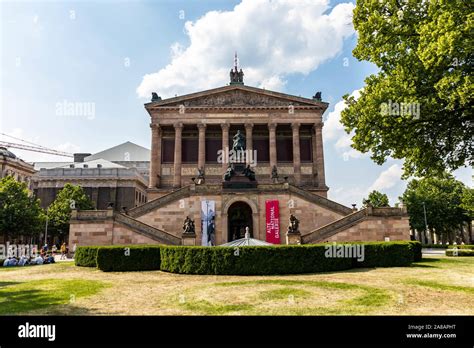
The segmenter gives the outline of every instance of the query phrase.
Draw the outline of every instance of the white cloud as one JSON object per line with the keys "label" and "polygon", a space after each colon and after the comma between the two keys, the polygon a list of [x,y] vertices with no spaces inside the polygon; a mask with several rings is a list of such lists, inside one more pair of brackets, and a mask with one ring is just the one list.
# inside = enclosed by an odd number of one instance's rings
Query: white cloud
{"label": "white cloud", "polygon": [[244,80],[246,84],[280,91],[285,86],[285,75],[293,73],[309,74],[325,61],[334,57],[341,52],[344,39],[354,34],[352,23],[352,12],[354,7],[353,3],[342,3],[330,9],[328,0],[275,1],[265,0],[244,0],[231,11],[210,11],[194,22],[190,21],[185,23],[185,29],[190,42],[187,47],[175,42],[170,48],[171,62],[157,72],[145,75],[136,92],[141,97],[149,97],[153,91],[164,97],[168,97],[224,85],[228,83],[234,51],[238,51],[245,75]]}
{"label": "white cloud", "polygon": [[370,192],[374,190],[379,190],[377,191],[389,189],[402,182],[401,177],[403,170],[399,164],[393,164],[387,169],[381,172],[379,176],[370,187],[368,191]]}
{"label": "white cloud", "polygon": [[[347,106],[344,100],[342,100],[335,104],[334,110],[328,114],[326,121],[324,122],[323,133],[325,142],[333,142],[336,150],[344,159],[353,158],[358,158],[364,155],[351,147],[352,141],[351,139],[354,133],[348,134],[345,131],[341,121],[341,113]],[[360,89],[359,90],[355,90],[350,94],[357,100],[360,96]]]}

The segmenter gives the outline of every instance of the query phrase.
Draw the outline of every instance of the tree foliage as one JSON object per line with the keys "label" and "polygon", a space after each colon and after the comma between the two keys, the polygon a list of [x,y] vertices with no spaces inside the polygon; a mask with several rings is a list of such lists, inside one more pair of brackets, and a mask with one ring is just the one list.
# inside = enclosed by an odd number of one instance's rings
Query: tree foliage
{"label": "tree foliage", "polygon": [[375,163],[382,164],[389,156],[399,159],[405,159],[404,166],[405,175],[427,176],[458,168],[466,164],[472,165],[474,161],[473,84],[474,2],[466,0],[357,0],[353,21],[358,34],[358,43],[353,53],[356,58],[374,63],[379,69],[379,73],[368,77],[359,99],[346,95],[344,97],[348,106],[342,113],[341,120],[347,132],[354,131],[353,147],[362,152],[370,152]]}
{"label": "tree foliage", "polygon": [[373,191],[368,194],[368,198],[364,198],[362,203],[364,207],[366,207],[370,205],[373,207],[389,207],[389,200],[387,195],[376,190]]}
{"label": "tree foliage", "polygon": [[21,183],[17,181],[11,176],[7,176],[0,180],[0,232],[7,241],[21,236],[26,237],[30,237],[38,235],[44,225],[44,213],[41,208],[38,199],[31,195],[27,188],[26,183]]}
{"label": "tree foliage", "polygon": [[63,237],[69,232],[69,222],[72,209],[74,207],[79,210],[88,210],[93,209],[93,203],[85,193],[82,187],[70,184],[66,184],[62,190],[58,194],[56,198],[48,208],[47,212],[48,218],[48,235]]}
{"label": "tree foliage", "polygon": [[421,231],[425,230],[424,208],[423,202],[425,206],[428,229],[435,232],[439,235],[446,235],[453,231],[458,230],[461,224],[470,221],[467,210],[463,208],[462,201],[466,191],[469,190],[462,182],[454,179],[453,175],[445,174],[440,178],[424,178],[420,180],[415,179],[410,182],[401,198],[406,205],[410,219],[410,226],[414,229]]}

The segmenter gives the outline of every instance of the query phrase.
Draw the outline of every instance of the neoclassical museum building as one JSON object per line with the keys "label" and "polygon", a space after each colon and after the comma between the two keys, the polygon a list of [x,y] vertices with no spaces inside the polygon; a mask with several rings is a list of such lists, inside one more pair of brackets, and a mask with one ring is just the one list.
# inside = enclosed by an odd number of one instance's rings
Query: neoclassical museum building
{"label": "neoclassical museum building", "polygon": [[327,198],[322,130],[324,113],[329,104],[322,101],[320,91],[311,99],[244,85],[242,71],[235,66],[230,72],[230,83],[222,87],[164,99],[153,93],[151,102],[144,104],[150,118],[151,140],[151,155],[146,203],[124,210],[111,209],[72,212],[69,243],[80,245],[99,245],[141,243],[155,243],[181,245],[221,245],[244,237],[246,231],[255,239],[275,244],[298,244],[339,241],[371,241],[406,240],[410,238],[407,212],[404,208],[377,208],[369,207],[359,210],[342,205]]}

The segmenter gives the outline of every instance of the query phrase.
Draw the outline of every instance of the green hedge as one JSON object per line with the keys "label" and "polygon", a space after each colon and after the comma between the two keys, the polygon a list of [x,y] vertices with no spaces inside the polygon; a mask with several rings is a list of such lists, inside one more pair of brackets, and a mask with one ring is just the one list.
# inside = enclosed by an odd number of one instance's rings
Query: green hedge
{"label": "green hedge", "polygon": [[76,266],[91,267],[96,267],[97,265],[96,258],[97,260],[97,253],[100,247],[101,246],[79,246],[76,250],[74,257],[75,264]]}
{"label": "green hedge", "polygon": [[161,270],[175,273],[190,274],[254,275],[291,274],[324,272],[345,270],[355,267],[385,267],[406,266],[421,258],[421,245],[416,242],[371,242],[367,243],[350,243],[364,245],[364,260],[360,262],[353,258],[335,257],[326,257],[327,244],[304,245],[294,246],[262,246],[234,248],[230,247],[201,247],[161,246]]}
{"label": "green hedge", "polygon": [[423,260],[422,259],[422,245],[420,242],[416,241],[410,241],[409,243],[411,244],[414,255],[414,260],[415,262]]}
{"label": "green hedge", "polygon": [[452,249],[456,247],[458,249],[467,249],[474,250],[474,245],[470,244],[472,245],[466,244],[463,245],[461,244],[457,245],[450,245],[449,244],[448,249]]}
{"label": "green hedge", "polygon": [[474,256],[474,250],[466,249],[458,249],[457,251],[457,255],[454,255],[454,249],[447,249],[446,252],[446,256]]}
{"label": "green hedge", "polygon": [[97,255],[97,267],[103,271],[135,271],[156,270],[160,269],[160,245],[136,245],[134,246],[117,246],[103,247],[99,248]]}

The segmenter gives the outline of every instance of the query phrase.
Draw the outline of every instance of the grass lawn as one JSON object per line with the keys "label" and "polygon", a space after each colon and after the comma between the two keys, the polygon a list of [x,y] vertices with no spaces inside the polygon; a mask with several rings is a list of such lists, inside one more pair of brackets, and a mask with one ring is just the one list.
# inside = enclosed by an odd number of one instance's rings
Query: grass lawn
{"label": "grass lawn", "polygon": [[105,273],[92,268],[77,267],[71,262],[64,262],[51,265],[10,268],[0,268],[0,315],[23,314],[94,315],[116,314],[125,315],[385,315],[474,315],[474,257],[446,257],[442,255],[431,255],[410,267],[359,269],[337,272],[303,275],[279,276],[205,276],[172,274],[159,271],[112,273]]}

